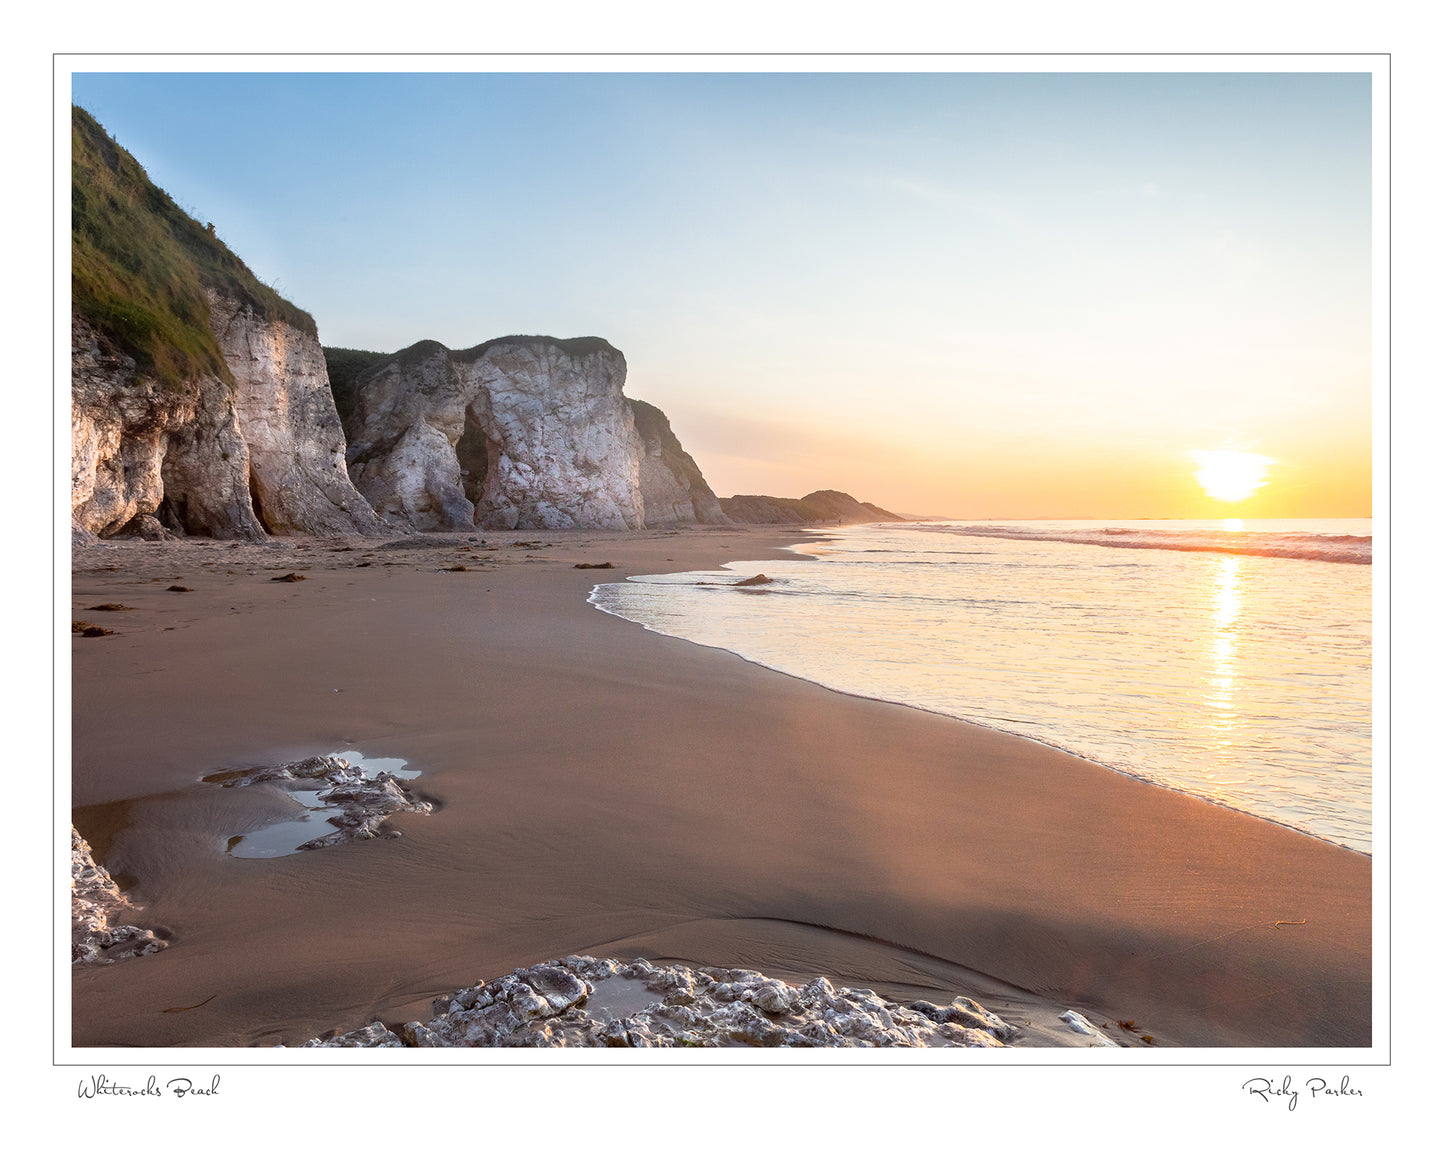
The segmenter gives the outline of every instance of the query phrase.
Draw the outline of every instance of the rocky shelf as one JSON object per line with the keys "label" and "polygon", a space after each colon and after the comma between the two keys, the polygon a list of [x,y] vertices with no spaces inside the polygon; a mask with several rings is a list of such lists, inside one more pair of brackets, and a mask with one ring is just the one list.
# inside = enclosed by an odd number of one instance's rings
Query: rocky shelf
{"label": "rocky shelf", "polygon": [[961,997],[944,1006],[920,1000],[902,1006],[865,989],[837,988],[823,976],[797,987],[754,971],[716,967],[659,966],[641,958],[628,962],[571,955],[456,991],[433,1002],[433,1019],[390,1028],[380,1022],[328,1038],[308,1040],[302,1047],[954,1047],[993,1048],[1007,1046],[1020,1032],[974,1001]]}
{"label": "rocky shelf", "polygon": [[72,825],[72,964],[108,964],[123,958],[153,954],[167,947],[167,941],[154,931],[126,922],[137,910],[124,896],[106,869],[95,861],[91,846]]}

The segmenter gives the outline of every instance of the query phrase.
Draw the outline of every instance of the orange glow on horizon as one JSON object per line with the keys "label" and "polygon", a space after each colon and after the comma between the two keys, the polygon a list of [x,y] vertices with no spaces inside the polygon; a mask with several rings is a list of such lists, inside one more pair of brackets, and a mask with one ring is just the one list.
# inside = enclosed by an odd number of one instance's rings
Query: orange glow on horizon
{"label": "orange glow on horizon", "polygon": [[718,495],[758,493],[797,498],[820,487],[838,489],[897,513],[962,519],[1059,518],[1148,518],[1212,520],[1221,525],[1229,518],[1368,518],[1371,513],[1372,460],[1368,443],[1345,437],[1307,438],[1299,431],[1251,430],[1251,441],[1270,450],[1242,456],[1264,458],[1268,472],[1247,497],[1217,497],[1208,492],[1198,476],[1204,464],[1189,441],[1115,431],[1109,437],[1036,435],[1026,439],[950,429],[940,443],[894,439],[877,430],[867,435],[843,424],[760,422],[739,429],[713,420],[713,411],[689,413],[672,424]]}

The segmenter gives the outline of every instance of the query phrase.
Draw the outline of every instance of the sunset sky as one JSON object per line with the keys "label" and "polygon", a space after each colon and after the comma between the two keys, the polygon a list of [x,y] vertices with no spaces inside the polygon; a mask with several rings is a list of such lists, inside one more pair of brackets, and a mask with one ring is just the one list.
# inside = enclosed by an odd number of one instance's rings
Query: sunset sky
{"label": "sunset sky", "polygon": [[[258,275],[315,316],[323,344],[391,351],[430,337],[457,349],[509,333],[604,336],[628,357],[628,394],[659,405],[717,493],[798,494],[833,487],[901,512],[966,517],[1368,516],[1371,511],[1371,75],[1351,73],[1115,74],[169,74],[77,73],[71,92],[183,207],[215,229]],[[1194,475],[1216,450],[1254,455],[1265,484],[1248,500],[1209,498]]]}

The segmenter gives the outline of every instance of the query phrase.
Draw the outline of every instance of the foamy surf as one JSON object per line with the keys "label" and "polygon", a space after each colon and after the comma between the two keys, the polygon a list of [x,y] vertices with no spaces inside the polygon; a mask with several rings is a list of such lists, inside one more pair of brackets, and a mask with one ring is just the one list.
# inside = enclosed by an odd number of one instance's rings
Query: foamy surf
{"label": "foamy surf", "polygon": [[1254,522],[1236,527],[1212,523],[1189,523],[1179,528],[1160,528],[1151,524],[1130,523],[1076,527],[1065,524],[970,524],[952,523],[911,525],[907,527],[928,533],[1032,541],[1047,541],[1125,549],[1154,549],[1370,565],[1372,561],[1372,536],[1368,533],[1330,532],[1317,529],[1276,529],[1277,522]]}

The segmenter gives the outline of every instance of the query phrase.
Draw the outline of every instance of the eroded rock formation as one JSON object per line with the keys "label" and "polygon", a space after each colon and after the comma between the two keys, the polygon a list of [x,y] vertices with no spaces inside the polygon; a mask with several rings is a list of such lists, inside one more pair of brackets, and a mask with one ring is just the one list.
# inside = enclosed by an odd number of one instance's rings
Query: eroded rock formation
{"label": "eroded rock formation", "polygon": [[461,352],[427,340],[387,358],[357,375],[351,398],[347,456],[352,480],[383,518],[396,527],[423,530],[604,528],[631,529],[682,521],[726,522],[714,496],[658,411],[623,397],[626,363],[622,354],[601,338],[560,339],[518,336],[495,339]]}
{"label": "eroded rock formation", "polygon": [[137,910],[122,894],[106,869],[95,862],[90,845],[72,825],[72,964],[107,964],[123,958],[152,954],[168,947],[167,942],[154,932],[126,921],[133,917]]}
{"label": "eroded rock formation", "polygon": [[1017,1036],[1019,1031],[973,1001],[962,997],[945,1006],[917,1000],[903,1007],[864,989],[836,988],[823,976],[797,987],[746,969],[661,967],[639,958],[628,963],[584,956],[569,956],[454,992],[433,1002],[434,1017],[426,1024],[414,1020],[393,1031],[380,1022],[331,1038],[307,1040],[305,1047],[673,1047],[764,1046],[815,1047],[1001,1047]]}
{"label": "eroded rock formation", "polygon": [[[224,409],[215,402],[229,393],[226,386],[214,377],[196,381],[189,390],[168,389],[136,370],[134,360],[122,354],[110,341],[82,319],[72,318],[72,524],[75,537],[110,536],[124,531],[138,516],[153,515],[161,507],[165,491],[162,469],[172,437],[191,426],[195,442],[212,444],[216,468],[203,489],[215,499],[207,504],[224,510],[227,491],[245,493],[245,457],[221,457],[242,444],[233,419],[224,423]],[[216,518],[219,537],[262,537],[248,498]],[[194,482],[194,459],[177,483],[184,487]],[[213,420],[197,423],[197,412],[205,398]]]}
{"label": "eroded rock formation", "polygon": [[225,774],[212,780],[227,788],[243,788],[259,783],[274,783],[285,788],[315,791],[320,807],[333,812],[326,821],[334,830],[300,845],[297,850],[305,850],[400,834],[384,825],[387,817],[402,812],[429,814],[433,809],[431,804],[414,796],[396,776],[384,771],[371,775],[338,755],[316,756],[291,763],[238,774]]}
{"label": "eroded rock formation", "polygon": [[72,528],[77,539],[140,532],[152,517],[174,532],[222,538],[262,539],[267,535],[380,533],[382,525],[345,473],[345,442],[326,378],[324,357],[315,338],[211,291],[211,325],[236,385],[208,375],[168,388],[145,375],[104,336],[79,317],[72,320]]}
{"label": "eroded rock formation", "polygon": [[236,383],[234,405],[238,426],[249,453],[249,485],[255,509],[266,532],[279,535],[304,534],[323,536],[381,532],[382,524],[351,482],[346,468],[344,435],[330,391],[324,356],[318,341],[281,321],[268,321],[251,308],[211,292],[211,326]]}

